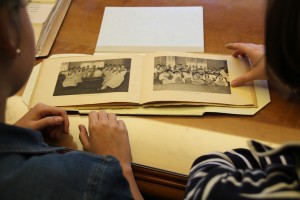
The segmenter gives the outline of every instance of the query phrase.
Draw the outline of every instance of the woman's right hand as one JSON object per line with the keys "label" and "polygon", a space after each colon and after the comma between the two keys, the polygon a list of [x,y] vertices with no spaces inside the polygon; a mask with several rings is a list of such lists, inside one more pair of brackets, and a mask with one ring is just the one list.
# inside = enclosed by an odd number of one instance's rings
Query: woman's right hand
{"label": "woman's right hand", "polygon": [[110,155],[115,157],[119,160],[122,167],[124,166],[128,167],[131,166],[132,159],[130,146],[128,134],[125,124],[122,120],[118,120],[115,114],[111,113],[106,113],[105,111],[101,111],[97,112],[93,111],[89,113],[89,121],[88,132],[84,125],[79,125],[80,133],[80,140],[83,146],[83,149],[87,151],[101,155]]}
{"label": "woman's right hand", "polygon": [[268,78],[267,76],[265,60],[265,50],[264,45],[259,45],[248,43],[231,43],[224,46],[230,50],[234,50],[233,56],[235,57],[242,56],[248,57],[250,61],[251,70],[244,74],[231,81],[231,86],[236,87],[240,86],[248,82],[255,80],[264,80]]}
{"label": "woman's right hand", "polygon": [[101,111],[97,112],[93,111],[89,113],[89,121],[88,132],[84,125],[79,125],[80,133],[80,139],[84,150],[101,155],[110,155],[116,157],[119,161],[122,168],[123,174],[129,182],[131,191],[134,199],[138,200],[143,199],[135,180],[131,166],[132,158],[128,132],[124,122],[122,120],[118,120],[115,114],[111,113],[106,113],[105,111]]}

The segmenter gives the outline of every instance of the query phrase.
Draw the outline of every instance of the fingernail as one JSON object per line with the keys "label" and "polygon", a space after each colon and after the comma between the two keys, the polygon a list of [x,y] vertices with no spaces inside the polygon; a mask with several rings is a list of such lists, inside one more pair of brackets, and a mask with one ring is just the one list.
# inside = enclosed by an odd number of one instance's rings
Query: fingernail
{"label": "fingernail", "polygon": [[234,80],[231,82],[232,87],[234,87],[238,86],[238,81]]}
{"label": "fingernail", "polygon": [[80,125],[78,125],[79,130],[82,130],[83,126],[81,123]]}
{"label": "fingernail", "polygon": [[55,117],[54,119],[57,124],[61,124],[59,123],[63,122],[63,118],[61,117]]}

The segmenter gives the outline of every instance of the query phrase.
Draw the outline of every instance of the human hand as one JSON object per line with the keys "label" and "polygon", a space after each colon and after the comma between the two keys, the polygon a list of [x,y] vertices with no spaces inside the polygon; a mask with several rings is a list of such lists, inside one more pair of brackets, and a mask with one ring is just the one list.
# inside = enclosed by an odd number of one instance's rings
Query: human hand
{"label": "human hand", "polygon": [[84,125],[79,125],[80,134],[79,137],[82,144],[84,150],[101,155],[108,155],[115,156],[119,160],[122,167],[124,170],[124,167],[131,167],[132,158],[128,134],[125,124],[122,120],[117,120],[116,114],[110,113],[106,113],[105,111],[101,111],[97,112],[93,111],[89,113],[89,121],[88,132]]}
{"label": "human hand", "polygon": [[233,56],[235,57],[242,56],[247,57],[250,61],[251,70],[233,80],[232,79],[231,85],[234,87],[240,86],[250,81],[261,79],[267,79],[267,75],[265,61],[265,52],[264,45],[259,45],[248,43],[231,43],[224,46],[229,49],[234,50]]}
{"label": "human hand", "polygon": [[66,111],[60,108],[54,107],[39,103],[39,104],[36,105],[30,110],[20,119],[14,124],[17,126],[33,129],[34,130],[41,131],[45,139],[49,139],[53,141],[58,140],[64,135],[62,134],[68,134],[69,132],[69,120]]}

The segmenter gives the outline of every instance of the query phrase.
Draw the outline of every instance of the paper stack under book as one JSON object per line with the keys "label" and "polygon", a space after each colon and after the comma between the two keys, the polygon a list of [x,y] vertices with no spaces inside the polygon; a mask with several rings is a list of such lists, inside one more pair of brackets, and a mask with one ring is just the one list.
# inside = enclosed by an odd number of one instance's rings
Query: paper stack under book
{"label": "paper stack under book", "polygon": [[240,114],[253,114],[270,101],[267,86],[251,84],[234,88],[230,86],[230,81],[244,73],[248,70],[245,60],[226,55],[198,54],[175,52],[156,52],[158,53],[140,54],[127,53],[119,54],[110,54],[87,56],[71,56],[45,59],[41,64],[39,70],[33,74],[28,85],[25,101],[30,108],[40,102],[54,106],[59,106],[71,111],[77,111],[85,114],[91,110],[107,109],[120,114],[155,115],[201,115],[205,112],[214,112]]}

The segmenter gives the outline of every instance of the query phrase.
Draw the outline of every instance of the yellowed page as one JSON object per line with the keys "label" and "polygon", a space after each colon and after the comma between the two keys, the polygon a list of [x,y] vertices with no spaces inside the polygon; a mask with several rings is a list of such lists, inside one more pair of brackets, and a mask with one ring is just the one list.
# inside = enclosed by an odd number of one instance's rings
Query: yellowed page
{"label": "yellowed page", "polygon": [[49,4],[53,3],[53,4],[58,0],[31,0],[31,3],[41,3],[39,4],[44,3],[49,3]]}
{"label": "yellowed page", "polygon": [[[160,169],[182,174],[188,175],[190,168],[197,157],[213,152],[218,151],[222,152],[237,148],[248,148],[247,144],[247,140],[254,139],[276,148],[279,145],[270,139],[262,139],[253,133],[253,137],[241,136],[234,134],[205,129],[201,120],[196,118],[169,118],[156,118],[128,116],[119,116],[126,124],[128,131],[133,159],[133,163],[135,163]],[[78,124],[88,125],[88,116],[79,116],[69,116],[70,124],[70,130],[80,150],[82,147],[79,138]],[[260,124],[258,125],[267,130],[274,127],[268,124]],[[297,134],[295,130],[292,135]]]}
{"label": "yellowed page", "polygon": [[256,99],[253,85],[251,86],[243,86],[236,88],[230,87],[230,81],[247,71],[247,66],[244,61],[233,57],[229,55],[197,54],[173,52],[157,52],[159,53],[148,54],[145,58],[144,63],[143,80],[142,101],[143,103],[156,101],[162,101],[166,102],[170,101],[195,102],[210,104],[218,104],[240,106],[256,106]]}
{"label": "yellowed page", "polygon": [[27,10],[33,27],[36,43],[37,44],[42,32],[43,25],[46,21],[52,10],[55,5],[56,0],[41,0],[37,1],[31,1],[29,5],[27,6]]}
{"label": "yellowed page", "polygon": [[31,22],[34,24],[40,24],[44,23],[47,19],[52,10],[53,7],[55,6],[56,0],[41,0],[37,1],[31,1],[29,5],[28,4],[27,9]]}
{"label": "yellowed page", "polygon": [[115,102],[121,102],[140,103],[140,99],[142,64],[143,56],[128,54],[113,54],[115,55],[95,56],[66,57],[62,58],[45,59],[42,64],[34,90],[30,100],[30,107],[40,102],[54,106],[69,106],[74,105],[97,104]]}
{"label": "yellowed page", "polygon": [[37,44],[39,37],[40,37],[43,26],[43,24],[34,23],[33,25],[32,23],[33,31],[34,29],[35,43]]}
{"label": "yellowed page", "polygon": [[37,0],[35,1],[31,1],[27,8],[31,22],[33,26],[35,36],[36,44],[36,57],[42,57],[48,55],[53,43],[68,9],[72,0]]}

